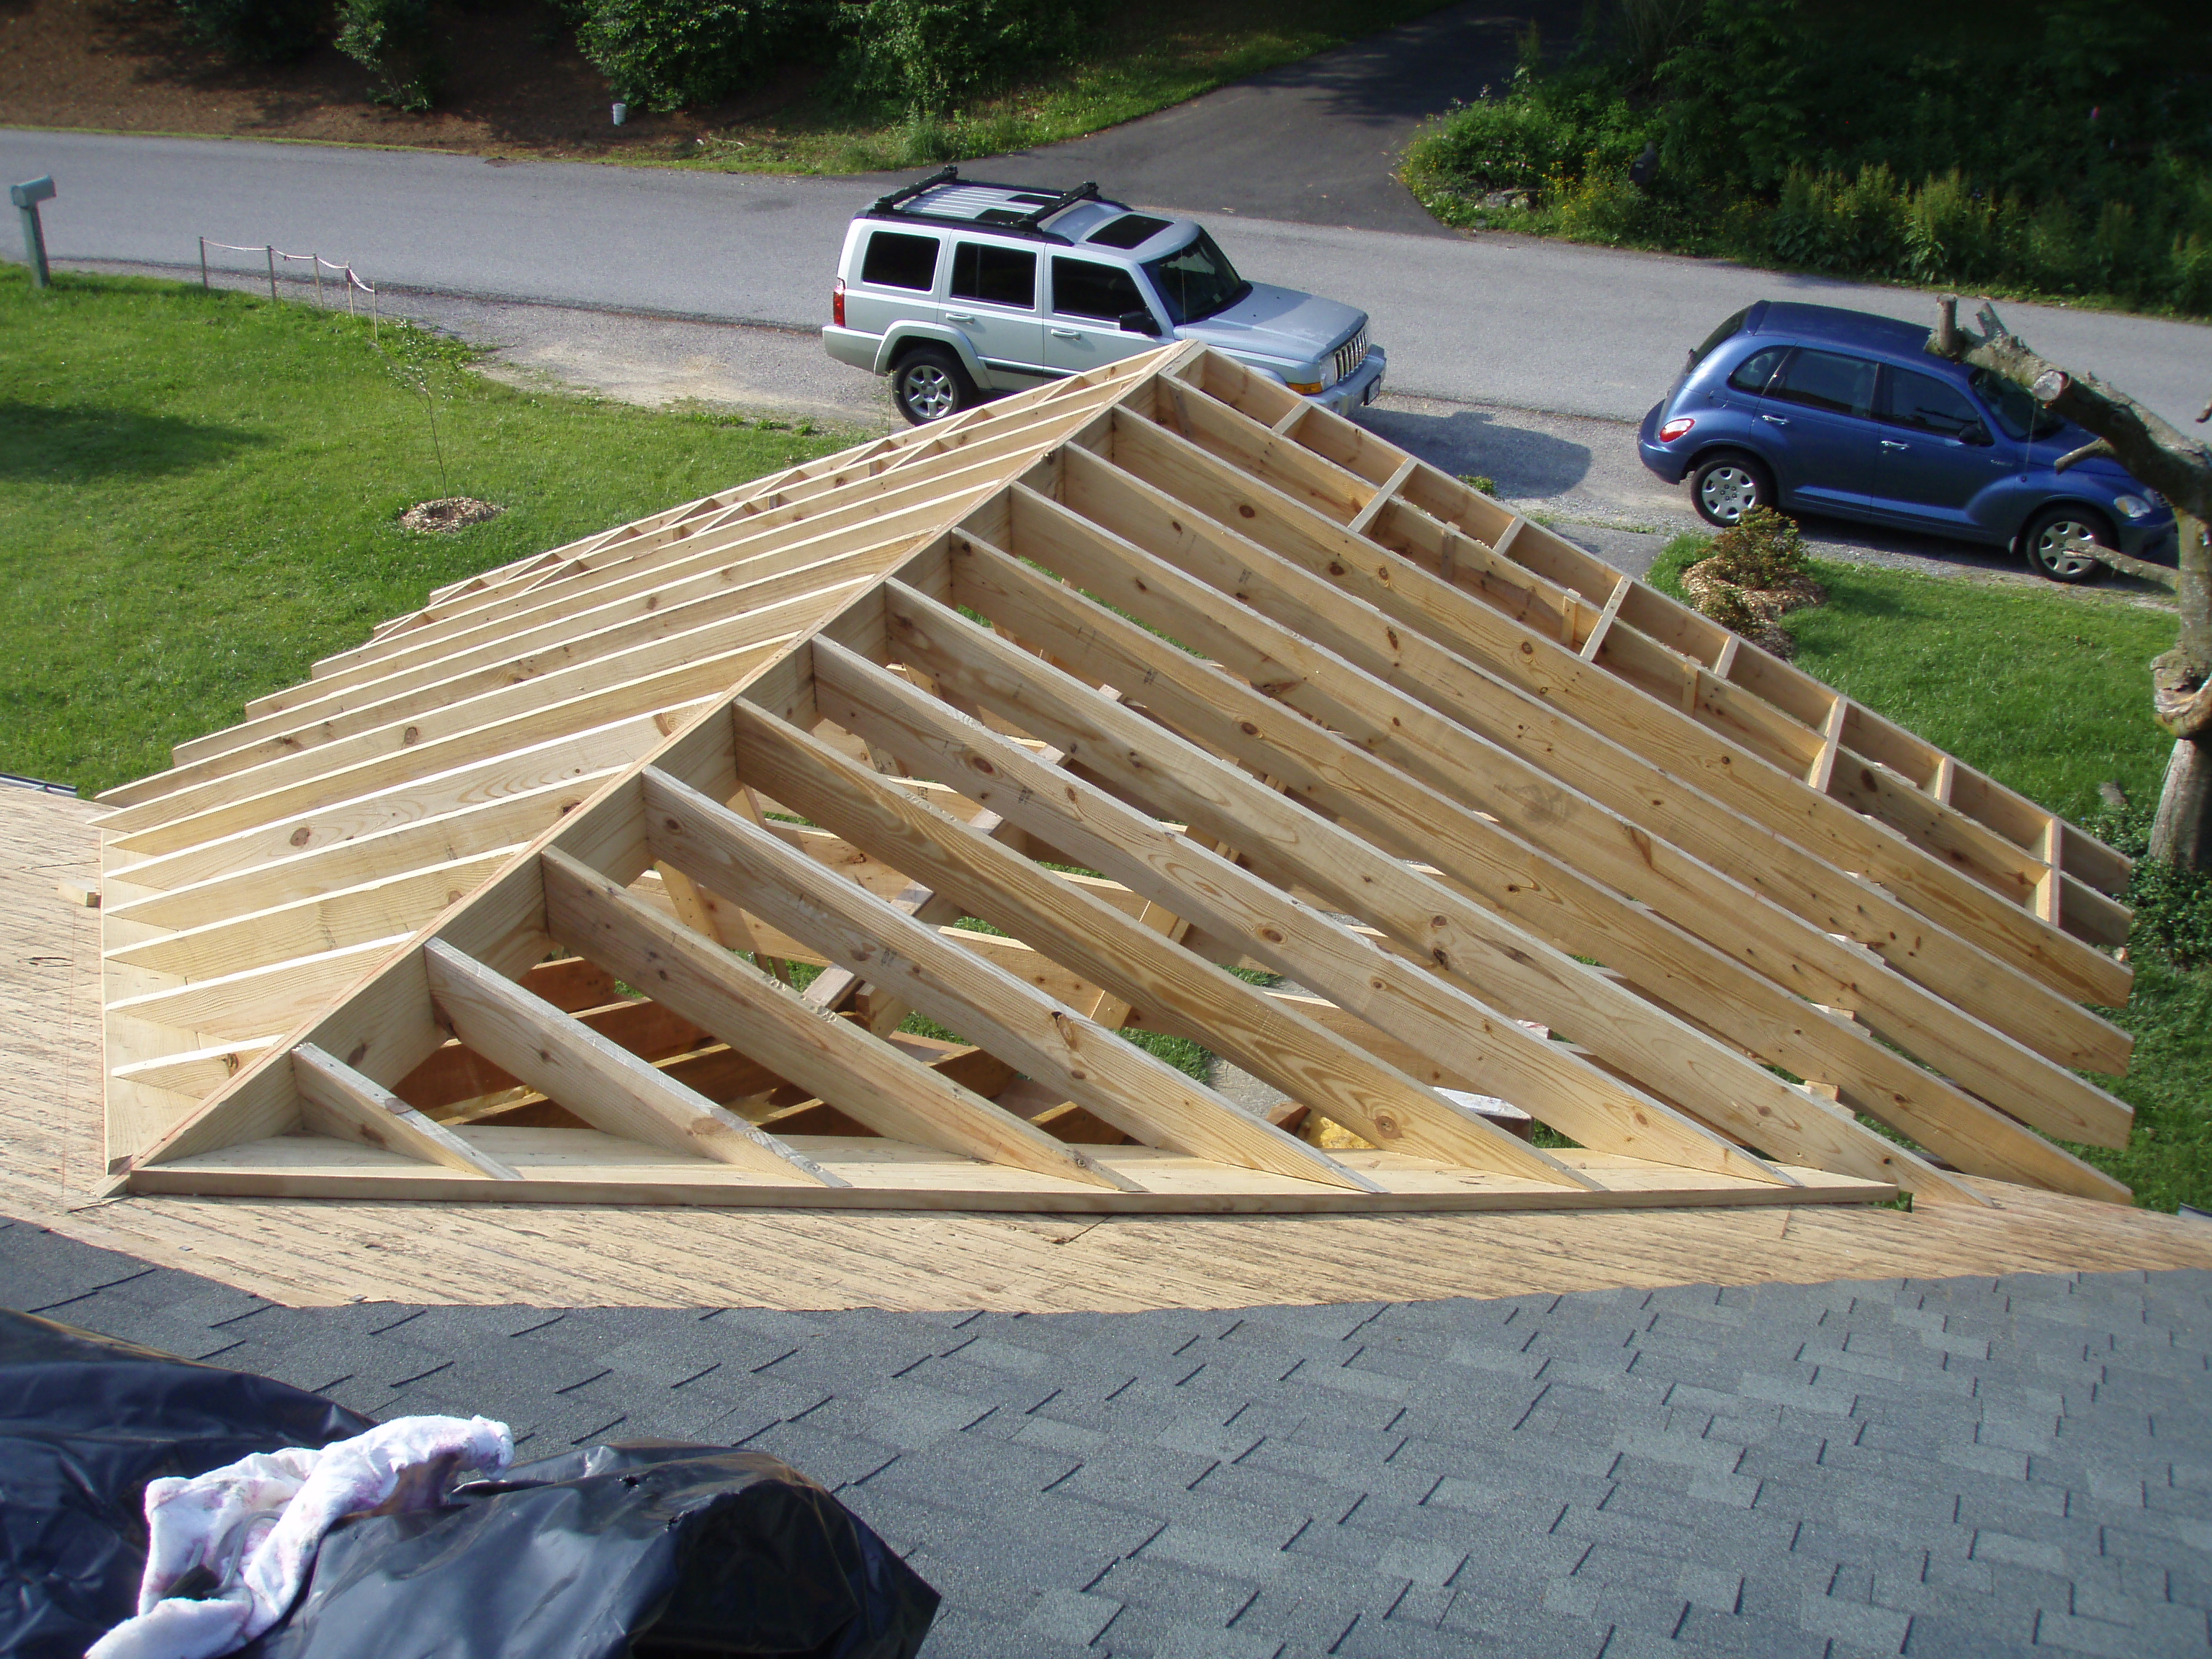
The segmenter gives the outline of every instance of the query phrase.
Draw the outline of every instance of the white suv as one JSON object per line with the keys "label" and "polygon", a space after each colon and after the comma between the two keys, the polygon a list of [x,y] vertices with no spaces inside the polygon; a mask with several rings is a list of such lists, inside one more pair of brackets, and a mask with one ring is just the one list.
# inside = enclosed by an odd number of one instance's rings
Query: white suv
{"label": "white suv", "polygon": [[852,222],[845,242],[823,343],[833,358],[890,377],[900,413],[916,424],[940,419],[995,392],[1012,392],[1085,371],[1175,339],[1200,339],[1341,414],[1378,396],[1388,362],[1382,349],[1370,343],[1364,312],[1301,292],[1244,282],[1203,228],[1193,221],[1143,214],[1100,197],[1095,183],[1062,192],[963,180],[952,167],[882,198]]}

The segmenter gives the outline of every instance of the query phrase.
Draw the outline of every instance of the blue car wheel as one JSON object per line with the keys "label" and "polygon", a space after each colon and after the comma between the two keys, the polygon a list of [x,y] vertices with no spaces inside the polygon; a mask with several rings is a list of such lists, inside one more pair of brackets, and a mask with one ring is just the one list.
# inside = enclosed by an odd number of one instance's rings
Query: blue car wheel
{"label": "blue car wheel", "polygon": [[2068,551],[2069,545],[2077,540],[2109,547],[2113,544],[2112,532],[2093,513],[2069,505],[2045,509],[2029,523],[2021,539],[2030,568],[2050,580],[2071,585],[2095,580],[2106,567],[2099,561]]}
{"label": "blue car wheel", "polygon": [[1773,506],[1774,489],[1771,474],[1758,459],[1740,452],[1721,452],[1700,460],[1692,473],[1691,482],[1692,498],[1699,514],[1709,522],[1725,529],[1735,526],[1753,508]]}

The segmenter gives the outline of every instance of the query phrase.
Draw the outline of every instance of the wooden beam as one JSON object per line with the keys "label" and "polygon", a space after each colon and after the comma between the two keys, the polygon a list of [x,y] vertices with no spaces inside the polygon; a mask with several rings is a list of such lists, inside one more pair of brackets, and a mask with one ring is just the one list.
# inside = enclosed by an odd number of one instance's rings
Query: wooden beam
{"label": "wooden beam", "polygon": [[[616,883],[552,848],[543,854],[550,923],[573,945],[609,963],[624,979],[774,1072],[887,1137],[1062,1179],[1116,1186],[1085,1157],[891,1046],[805,1004],[790,988],[667,920]],[[679,799],[689,812],[705,804],[719,832],[744,820],[671,777],[647,769],[648,794]],[[656,811],[655,852],[696,876],[713,867],[690,855],[689,840],[665,831],[668,808]],[[750,831],[818,876],[823,872],[763,833]]]}
{"label": "wooden beam", "polygon": [[1346,528],[1353,534],[1364,534],[1376,516],[1390,506],[1397,492],[1419,464],[1413,458],[1408,457],[1348,522]]}
{"label": "wooden beam", "polygon": [[[1335,907],[1365,915],[1395,942],[1443,976],[1516,999],[1507,1012],[1563,1029],[1626,1075],[1781,1157],[1884,1179],[1893,1173],[1930,1195],[1979,1200],[1839,1113],[1826,1114],[1729,1049],[1666,1015],[1536,938],[1313,813],[1298,811],[1254,782],[1241,770],[1073,685],[997,655],[991,636],[893,582],[887,589],[897,646],[942,682],[956,682],[1126,789],[1142,792],[1210,835],[1232,835],[1255,870],[1310,888]],[[1270,965],[1351,1006],[1305,963],[1280,957]],[[1555,1121],[1536,1101],[1515,1101],[1589,1145],[1579,1129]],[[1100,864],[1134,887],[1136,877]],[[1268,961],[1264,940],[1247,948]]]}
{"label": "wooden beam", "polygon": [[2054,926],[2063,925],[2063,904],[2065,884],[2063,866],[2066,835],[2064,822],[2054,814],[2048,819],[2039,852],[2046,867],[2045,874],[2036,883],[2034,902],[2037,915]]}
{"label": "wooden beam", "polygon": [[[957,538],[955,599],[971,610],[1003,616],[1086,675],[1144,685],[1152,714],[1247,767],[1281,775],[1297,796],[1400,857],[1435,864],[1462,890],[1566,951],[1609,962],[1647,994],[1683,1011],[1765,1061],[1847,1085],[1855,1099],[1968,1171],[2115,1198],[2119,1185],[1876,1042],[1865,1030],[1807,1015],[1802,997],[1754,970],[1772,959],[1801,986],[1816,980],[1790,958],[1793,949],[1824,959],[1845,955],[1836,943],[1587,804],[1553,796],[1545,818],[1561,826],[1557,842],[1583,862],[1540,851],[1461,803],[1483,797],[1482,770],[1514,769],[1510,756],[1438,779],[1435,789],[1327,726],[1341,722],[1365,733],[1422,725],[1424,711],[1395,708],[1388,688],[1371,687],[1371,713],[1327,707],[1328,724],[1305,718],[1076,592],[1101,578],[1066,533],[1080,523],[1030,497],[1015,514],[1019,546],[1047,568],[1078,565],[1066,586],[994,549]],[[1978,1033],[2011,1066],[1977,1065],[1975,1077],[2002,1086],[2023,1112],[2076,1138],[2124,1142],[2130,1118],[2125,1105],[1985,1031]],[[1164,611],[1178,578],[1150,568],[1104,587],[1154,600],[1152,615],[1184,633],[1206,631],[1204,617]],[[1832,988],[1845,994],[1881,965],[1845,962]],[[1265,621],[1243,616],[1233,627],[1290,656]],[[1669,911],[1702,921],[1718,939],[1711,944],[1667,919]],[[1778,1155],[1818,1163],[1809,1145],[1785,1145]],[[1632,903],[1601,883],[1610,878],[1645,902]],[[1733,932],[1746,961],[1719,948]],[[1824,1121],[1816,1134],[1858,1136]],[[1262,668],[1281,689],[1279,658]],[[1934,1002],[1901,983],[1891,990]]]}
{"label": "wooden beam", "polygon": [[605,1133],[732,1165],[769,1180],[847,1185],[807,1158],[699,1095],[448,944],[434,937],[422,947],[431,995],[441,1018],[462,1042],[527,1085]]}
{"label": "wooden beam", "polygon": [[1831,793],[1838,762],[1842,751],[1843,732],[1851,712],[1850,699],[1838,694],[1822,726],[1820,747],[1804,778],[1807,786],[1824,797]]}
{"label": "wooden beam", "polygon": [[1621,603],[1632,586],[1629,578],[1623,576],[1619,580],[1588,635],[1580,646],[1578,654],[1585,661],[1596,662],[1607,634],[1619,613]]}
{"label": "wooden beam", "polygon": [[740,892],[769,919],[817,939],[828,954],[1056,1092],[1139,1139],[1211,1159],[1315,1179],[1311,1158],[1260,1133],[1226,1100],[949,939],[946,934],[828,872],[676,782],[647,775],[651,830],[667,857],[685,862],[712,886]]}
{"label": "wooden beam", "polygon": [[2069,1065],[2123,1071],[2131,1039],[2009,962],[1900,902],[1889,890],[1841,870],[1695,785],[1734,793],[1698,770],[1672,771],[1611,733],[1581,724],[1547,699],[1458,656],[1428,636],[1344,591],[1338,578],[1305,567],[1193,510],[1158,488],[1086,452],[1070,450],[1063,459],[1061,489],[1068,507],[1214,589],[1223,602],[1265,617],[1424,704],[1438,716],[1541,769],[1632,822],[1646,825],[1824,931],[1849,937],[2013,1038]]}
{"label": "wooden beam", "polygon": [[520,1174],[412,1108],[397,1096],[312,1043],[301,1043],[291,1050],[295,1078],[301,1100],[303,1124],[310,1132],[360,1142],[429,1163],[501,1181],[520,1181]]}
{"label": "wooden beam", "polygon": [[1167,489],[1191,511],[1232,526],[1401,623],[1412,625],[1571,714],[1636,746],[1678,776],[1711,780],[1733,805],[1779,835],[1833,853],[1924,913],[2066,994],[2106,1003],[2124,1000],[2130,975],[2124,968],[1991,891],[1891,827],[1868,818],[1839,800],[1826,802],[1727,735],[1563,650],[1545,630],[1522,625],[1407,560],[1346,535],[1339,523],[1147,420],[1119,410],[1113,416],[1115,462]]}
{"label": "wooden beam", "polygon": [[[930,753],[968,788],[1013,818],[1072,844],[1071,851],[1273,969],[1356,1012],[1400,1038],[1454,1057],[1459,1068],[1588,1146],[1759,1178],[1774,1178],[1767,1167],[1633,1089],[1577,1062],[1457,987],[1383,951],[1351,928],[1298,902],[1256,874],[1175,834],[1098,788],[1075,781],[1047,788],[1021,751],[922,698],[895,693],[888,678],[848,657],[824,657],[817,670],[840,710],[922,753]],[[1379,1136],[1363,1125],[1379,1115],[1354,1103],[1354,1115],[1310,1097],[1304,1103],[1378,1145],[1397,1145],[1419,1124],[1458,1128],[1468,1115],[1424,1089],[1382,1115]],[[1163,1008],[1187,1009],[1189,1004],[1137,997],[1146,1024],[1161,1025]],[[1258,1066],[1240,1055],[1237,1063],[1265,1077]]]}
{"label": "wooden beam", "polygon": [[[1469,1163],[1471,1153],[1443,1138],[1455,1109],[1441,1102],[1429,1108],[1427,1091],[1315,1024],[1272,1003],[1261,990],[1170,944],[1129,916],[921,803],[877,787],[869,774],[811,737],[739,702],[736,711],[741,763],[750,775],[769,777],[779,799],[807,800],[807,814],[959,898],[969,909],[1144,1011],[1144,1024],[1200,1041],[1288,1096],[1350,1126],[1377,1144],[1455,1164]],[[943,706],[863,659],[825,646],[865,690],[887,693],[896,708],[910,699],[933,713]],[[859,715],[844,691],[817,686],[817,696],[835,695],[844,714]],[[1533,1179],[1558,1179],[1548,1164],[1522,1164]],[[1075,780],[1060,775],[1054,787],[1080,788]],[[960,731],[969,723],[945,709]]]}

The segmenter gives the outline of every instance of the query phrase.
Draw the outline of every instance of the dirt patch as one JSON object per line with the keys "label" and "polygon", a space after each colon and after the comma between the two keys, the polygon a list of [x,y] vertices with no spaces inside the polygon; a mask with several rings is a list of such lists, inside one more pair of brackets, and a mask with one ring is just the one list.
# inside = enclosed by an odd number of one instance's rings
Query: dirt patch
{"label": "dirt patch", "polygon": [[611,125],[609,88],[543,0],[490,0],[447,16],[442,39],[449,73],[438,110],[408,115],[370,102],[368,72],[325,43],[295,64],[234,67],[187,40],[161,0],[0,0],[0,121],[19,126],[370,143],[520,157],[576,159],[688,155],[706,134],[787,106],[805,91],[808,76],[795,76],[737,105],[666,116],[633,109],[623,128]]}
{"label": "dirt patch", "polygon": [[500,506],[475,498],[453,497],[424,501],[410,507],[401,514],[399,522],[405,530],[420,532],[449,532],[496,518],[505,510]]}

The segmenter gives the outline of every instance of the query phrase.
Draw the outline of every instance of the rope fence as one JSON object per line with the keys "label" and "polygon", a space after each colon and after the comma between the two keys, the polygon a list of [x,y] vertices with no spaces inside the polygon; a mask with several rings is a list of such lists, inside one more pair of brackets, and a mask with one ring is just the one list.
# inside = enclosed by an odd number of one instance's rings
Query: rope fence
{"label": "rope fence", "polygon": [[327,270],[341,278],[349,314],[356,314],[355,293],[366,294],[371,301],[372,338],[376,338],[380,319],[378,290],[361,278],[351,266],[322,259],[318,253],[296,254],[276,249],[272,245],[245,246],[222,244],[201,236],[199,240],[199,264],[204,289],[211,287],[208,253],[211,250],[264,254],[270,299],[277,299],[277,262],[310,262],[317,305],[325,305],[323,273]]}

